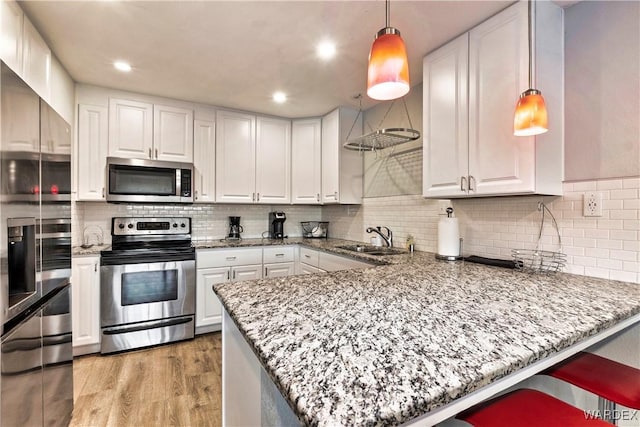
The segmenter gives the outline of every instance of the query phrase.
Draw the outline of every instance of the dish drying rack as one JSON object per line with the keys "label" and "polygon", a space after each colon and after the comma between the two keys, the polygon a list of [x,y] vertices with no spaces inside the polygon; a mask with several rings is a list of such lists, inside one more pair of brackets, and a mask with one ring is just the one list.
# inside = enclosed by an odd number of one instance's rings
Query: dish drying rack
{"label": "dish drying rack", "polygon": [[357,151],[374,151],[389,148],[404,143],[416,140],[420,137],[420,132],[414,129],[404,97],[401,99],[411,128],[402,128],[398,127],[390,128],[381,128],[382,124],[395,104],[395,99],[390,105],[379,125],[377,130],[361,136],[351,139],[349,138],[358,119],[362,111],[361,103],[362,95],[356,96],[360,101],[360,108],[352,126],[347,136],[347,140],[343,145],[344,148]]}
{"label": "dish drying rack", "polygon": [[[542,217],[540,225],[538,240],[535,249],[512,249],[512,256],[516,269],[525,272],[533,274],[542,273],[555,273],[562,270],[566,265],[567,257],[562,251],[562,242],[557,223],[555,218],[551,212],[543,202],[539,202],[537,209],[542,212]],[[550,215],[558,237],[559,243],[559,251],[552,251],[540,250],[539,248],[545,221],[545,210]]]}

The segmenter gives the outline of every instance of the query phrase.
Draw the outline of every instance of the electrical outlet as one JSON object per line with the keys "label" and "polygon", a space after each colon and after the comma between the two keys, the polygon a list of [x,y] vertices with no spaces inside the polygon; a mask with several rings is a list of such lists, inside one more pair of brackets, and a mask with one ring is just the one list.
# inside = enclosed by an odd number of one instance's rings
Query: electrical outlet
{"label": "electrical outlet", "polygon": [[583,216],[588,217],[602,217],[602,194],[597,192],[587,192],[584,194],[583,205]]}
{"label": "electrical outlet", "polygon": [[447,208],[452,207],[452,205],[451,200],[438,200],[438,208],[439,206],[438,214],[441,215],[447,215],[447,211],[446,213]]}

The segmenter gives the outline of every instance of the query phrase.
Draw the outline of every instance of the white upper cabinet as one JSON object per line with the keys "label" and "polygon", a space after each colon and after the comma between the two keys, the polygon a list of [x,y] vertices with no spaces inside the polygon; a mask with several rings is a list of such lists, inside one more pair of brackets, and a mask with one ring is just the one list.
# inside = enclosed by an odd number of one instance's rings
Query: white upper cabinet
{"label": "white upper cabinet", "polygon": [[154,159],[159,160],[186,162],[193,162],[193,111],[182,108],[178,108],[164,105],[154,105],[154,137],[153,141],[154,149]]}
{"label": "white upper cabinet", "polygon": [[257,117],[256,144],[256,202],[261,203],[290,203],[291,197],[291,120]]}
{"label": "white upper cabinet", "polygon": [[23,21],[24,15],[22,10],[16,1],[8,0],[0,1],[0,30],[1,34],[0,41],[0,58],[15,72],[19,75],[22,75],[22,67],[23,49],[22,45],[23,35]]}
{"label": "white upper cabinet", "polygon": [[227,203],[290,203],[291,124],[289,120],[261,117],[257,118],[250,114],[222,110],[218,110],[216,117],[216,201]]}
{"label": "white upper cabinet", "polygon": [[195,185],[194,202],[199,203],[210,203],[215,201],[215,115],[212,120],[194,119],[194,181]]}
{"label": "white upper cabinet", "polygon": [[292,203],[297,204],[321,204],[321,119],[301,119],[292,121],[292,154],[291,169]]}
{"label": "white upper cabinet", "polygon": [[464,35],[426,56],[424,62],[424,115],[423,196],[428,197],[466,197],[520,194],[561,194],[563,174],[563,127],[562,98],[563,94],[562,9],[550,2],[537,2],[534,86],[542,91],[547,105],[550,129],[547,133],[533,137],[514,137],[513,132],[513,115],[518,95],[528,88],[528,51],[527,2],[519,2],[477,26]]}
{"label": "white upper cabinet", "polygon": [[134,158],[184,162],[189,163],[193,162],[193,111],[188,109],[117,98],[110,98],[109,103],[109,156],[127,158]]}
{"label": "white upper cabinet", "polygon": [[322,118],[322,128],[321,161],[322,171],[321,175],[322,189],[322,202],[326,204],[334,203],[347,204],[361,204],[363,189],[363,155],[357,151],[345,149],[343,145],[347,138],[354,138],[362,135],[362,116],[355,110],[340,107]]}
{"label": "white upper cabinet", "polygon": [[460,178],[467,175],[468,165],[468,97],[467,93],[468,59],[468,35],[464,34],[453,41],[426,56],[423,65],[423,130],[423,148],[425,154],[423,160],[423,185],[425,197],[449,196],[457,193],[466,195],[466,187]]}
{"label": "white upper cabinet", "polygon": [[80,104],[78,108],[78,159],[77,168],[78,172],[77,187],[77,200],[105,200],[105,189],[108,125],[108,107]]}
{"label": "white upper cabinet", "polygon": [[153,149],[153,104],[123,99],[111,98],[109,101],[109,156],[125,158],[133,158],[152,159],[154,154]]}
{"label": "white upper cabinet", "polygon": [[23,22],[23,65],[22,74],[23,78],[38,94],[38,95],[46,100],[50,99],[51,52],[49,48],[38,32],[29,20],[25,18]]}
{"label": "white upper cabinet", "polygon": [[218,110],[216,116],[216,201],[230,203],[251,203],[255,201],[255,172],[256,146],[255,132],[256,120],[254,115],[222,110]]}
{"label": "white upper cabinet", "polygon": [[41,126],[40,141],[40,149],[42,153],[57,154],[62,154],[71,155],[72,147],[72,141],[70,125],[66,123],[62,117],[53,110],[53,108],[41,100],[40,119]]}
{"label": "white upper cabinet", "polygon": [[2,128],[3,148],[12,151],[21,151],[38,153],[40,149],[40,99],[18,76],[12,73],[3,74],[2,113]]}

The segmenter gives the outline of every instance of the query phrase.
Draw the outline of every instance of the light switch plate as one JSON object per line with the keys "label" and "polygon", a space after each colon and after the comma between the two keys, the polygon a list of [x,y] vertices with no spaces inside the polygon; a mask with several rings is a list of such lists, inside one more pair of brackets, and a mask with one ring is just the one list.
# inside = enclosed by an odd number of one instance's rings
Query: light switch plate
{"label": "light switch plate", "polygon": [[451,200],[438,200],[438,214],[441,215],[447,215],[446,209],[453,206],[452,205]]}
{"label": "light switch plate", "polygon": [[597,192],[585,192],[583,202],[583,216],[588,217],[602,217],[602,194]]}

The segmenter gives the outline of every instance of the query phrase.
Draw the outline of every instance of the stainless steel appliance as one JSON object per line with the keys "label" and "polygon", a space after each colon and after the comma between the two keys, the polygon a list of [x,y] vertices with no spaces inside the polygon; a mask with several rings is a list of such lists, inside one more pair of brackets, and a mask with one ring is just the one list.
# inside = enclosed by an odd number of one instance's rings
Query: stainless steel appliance
{"label": "stainless steel appliance", "polygon": [[106,201],[112,202],[193,203],[193,164],[183,163],[136,159],[127,159],[107,157],[107,188]]}
{"label": "stainless steel appliance", "polygon": [[241,239],[241,233],[243,232],[243,228],[240,224],[241,217],[237,216],[229,216],[229,231],[228,236],[225,238],[231,240],[237,239]]}
{"label": "stainless steel appliance", "polygon": [[286,220],[286,216],[284,212],[269,212],[269,238],[274,239],[282,239],[286,237],[284,234],[284,223]]}
{"label": "stainless steel appliance", "polygon": [[191,245],[191,218],[123,218],[112,219],[112,250],[101,252],[101,353],[104,354],[192,338],[195,330],[195,250]]}
{"label": "stainless steel appliance", "polygon": [[32,425],[65,426],[69,424],[73,407],[72,340],[70,301],[71,253],[70,158],[70,127],[16,75],[2,62],[0,82],[1,111],[0,166],[0,365],[0,425]]}

